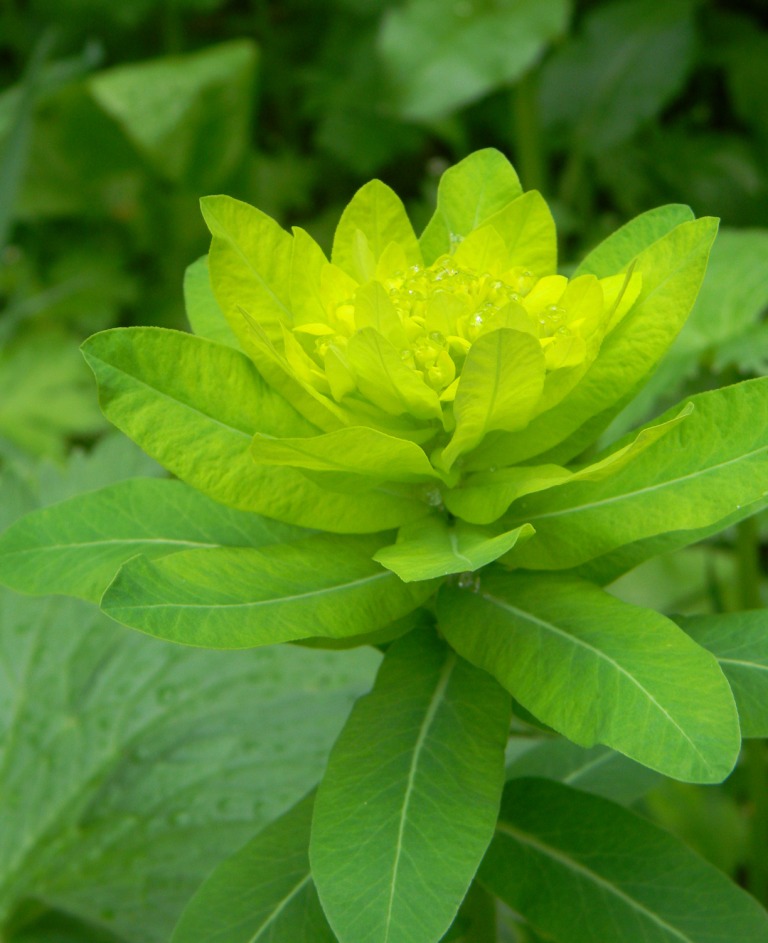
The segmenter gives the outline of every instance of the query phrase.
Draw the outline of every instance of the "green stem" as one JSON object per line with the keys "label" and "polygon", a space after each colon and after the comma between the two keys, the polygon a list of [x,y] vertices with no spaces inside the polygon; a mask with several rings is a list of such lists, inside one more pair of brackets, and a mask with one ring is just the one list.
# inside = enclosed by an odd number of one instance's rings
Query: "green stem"
{"label": "green stem", "polygon": [[743,749],[752,809],[749,838],[747,886],[752,895],[764,905],[768,905],[768,832],[768,757],[766,753],[766,744],[764,740],[746,740]]}
{"label": "green stem", "polygon": [[[768,791],[768,759],[765,741],[757,739],[744,741],[743,756],[751,808],[750,832],[749,836],[747,885],[750,892],[763,904],[768,904]],[[737,574],[739,589],[739,605],[745,609],[761,608],[760,541],[758,524],[755,516],[738,523],[736,544],[737,562]]]}
{"label": "green stem", "polygon": [[497,943],[497,931],[496,904],[495,898],[476,882],[472,884],[462,907],[462,912],[470,921],[469,926],[463,937],[464,943]]}
{"label": "green stem", "polygon": [[516,160],[525,189],[546,190],[546,168],[542,152],[538,106],[538,86],[536,72],[532,69],[512,88],[512,111],[514,130]]}
{"label": "green stem", "polygon": [[760,543],[757,519],[753,516],[739,523],[737,527],[737,539],[736,544],[740,602],[742,608],[749,609],[761,608],[762,604],[760,589],[760,568],[759,559]]}
{"label": "green stem", "polygon": [[165,48],[166,53],[171,55],[180,53],[183,48],[183,34],[180,10],[176,0],[165,0],[163,8],[163,32]]}

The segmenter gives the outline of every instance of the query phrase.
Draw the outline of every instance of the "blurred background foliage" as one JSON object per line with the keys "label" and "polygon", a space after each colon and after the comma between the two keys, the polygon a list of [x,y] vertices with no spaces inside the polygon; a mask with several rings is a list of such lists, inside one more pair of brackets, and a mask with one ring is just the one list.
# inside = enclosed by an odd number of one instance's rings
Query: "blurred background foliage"
{"label": "blurred background foliage", "polygon": [[[94,388],[76,348],[88,333],[112,326],[142,323],[184,327],[181,283],[186,266],[206,251],[207,236],[196,202],[203,193],[225,192],[257,205],[286,225],[303,225],[328,249],[339,212],[359,185],[376,175],[401,193],[418,229],[429,217],[439,174],[477,147],[497,146],[514,161],[525,187],[541,189],[557,217],[564,271],[595,243],[638,212],[674,201],[723,220],[709,273],[691,321],[643,394],[611,427],[610,437],[659,412],[684,394],[768,372],[768,4],[759,0],[237,0],[0,0],[0,463],[7,495],[23,479],[27,489],[51,478],[51,466],[86,468],[74,447],[89,447],[104,431]],[[742,598],[739,578],[752,565],[732,534],[650,563],[620,580],[614,590],[627,599],[670,612],[752,607],[762,600]],[[722,790],[667,784],[648,798],[644,809],[738,879],[768,836],[752,833],[742,770]],[[768,523],[760,518],[751,544],[768,535]],[[54,940],[43,931],[24,940]]]}

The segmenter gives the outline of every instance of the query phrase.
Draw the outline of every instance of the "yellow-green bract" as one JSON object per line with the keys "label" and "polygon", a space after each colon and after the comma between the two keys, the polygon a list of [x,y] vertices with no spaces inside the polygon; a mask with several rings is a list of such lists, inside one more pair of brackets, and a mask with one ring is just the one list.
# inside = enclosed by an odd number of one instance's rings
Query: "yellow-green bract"
{"label": "yellow-green bract", "polygon": [[[377,179],[361,188],[341,215],[329,260],[308,233],[296,228],[291,236],[257,209],[224,196],[203,199],[203,212],[213,236],[209,268],[213,292],[236,338],[262,374],[318,431],[313,436],[255,436],[254,461],[302,468],[334,491],[342,474],[365,480],[427,485],[422,491],[428,503],[446,503],[457,516],[482,524],[499,517],[515,497],[571,476],[554,461],[531,470],[531,458],[560,446],[590,418],[619,402],[652,368],[689,311],[700,282],[714,229],[713,220],[686,221],[609,271],[602,265],[569,278],[557,273],[556,231],[549,208],[537,191],[523,193],[513,169],[498,152],[484,150],[449,170],[441,180],[437,212],[418,240],[398,196]],[[472,501],[451,492],[473,487],[472,473],[518,466],[524,460],[525,472],[503,477],[505,494],[488,508],[471,509]],[[629,343],[631,361],[622,355]]]}

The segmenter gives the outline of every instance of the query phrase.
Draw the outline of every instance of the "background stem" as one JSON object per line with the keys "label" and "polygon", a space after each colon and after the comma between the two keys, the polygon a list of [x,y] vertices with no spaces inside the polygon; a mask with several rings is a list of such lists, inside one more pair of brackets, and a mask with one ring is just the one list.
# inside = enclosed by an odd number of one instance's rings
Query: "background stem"
{"label": "background stem", "polygon": [[516,163],[519,169],[524,189],[534,189],[546,192],[546,169],[541,146],[538,106],[538,84],[535,70],[531,70],[512,88],[512,107]]}

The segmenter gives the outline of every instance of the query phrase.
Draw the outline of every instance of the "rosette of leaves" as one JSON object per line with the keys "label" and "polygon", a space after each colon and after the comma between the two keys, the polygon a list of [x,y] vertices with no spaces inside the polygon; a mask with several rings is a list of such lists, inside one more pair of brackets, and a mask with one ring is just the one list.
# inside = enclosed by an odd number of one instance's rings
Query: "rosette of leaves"
{"label": "rosette of leaves", "polygon": [[[593,791],[622,800],[632,777],[649,769],[688,782],[713,783],[728,776],[740,749],[739,709],[747,737],[767,734],[764,631],[747,626],[735,661],[715,633],[618,600],[602,586],[652,555],[694,542],[760,509],[768,491],[768,378],[702,393],[601,451],[594,443],[647,379],[685,322],[698,292],[718,224],[677,205],[649,211],[596,247],[568,279],[557,271],[555,227],[541,195],[523,191],[512,167],[500,153],[486,149],[457,164],[441,178],[436,212],[418,239],[396,194],[376,180],[361,188],[341,216],[330,259],[303,229],[288,233],[258,210],[225,196],[202,201],[213,239],[210,255],[190,268],[185,287],[192,334],[147,327],[97,333],[84,346],[106,416],[181,481],[127,481],[33,513],[10,527],[0,542],[2,578],[18,590],[75,594],[96,600],[112,618],[156,636],[198,646],[236,648],[299,640],[332,648],[376,643],[386,651],[373,691],[355,705],[317,792],[213,873],[182,919],[173,941],[340,941],[344,943],[432,943],[442,938],[494,939],[488,902],[500,897],[544,936],[561,941],[768,941],[768,918],[754,901],[674,841],[615,804],[564,785],[514,778],[504,787],[511,707],[544,729],[544,751],[565,741],[624,763],[622,788],[608,775]],[[541,768],[550,779],[565,778],[556,753]]]}

